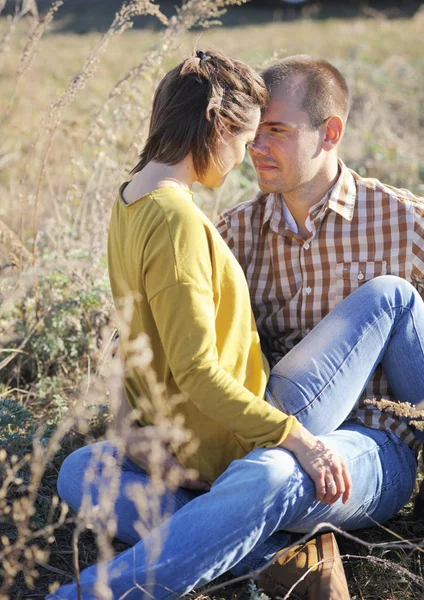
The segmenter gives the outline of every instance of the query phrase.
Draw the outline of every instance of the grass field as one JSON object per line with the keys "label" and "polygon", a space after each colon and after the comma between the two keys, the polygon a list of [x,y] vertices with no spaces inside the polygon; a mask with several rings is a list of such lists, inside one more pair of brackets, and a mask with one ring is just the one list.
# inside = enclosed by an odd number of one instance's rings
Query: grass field
{"label": "grass field", "polygon": [[[54,499],[59,464],[70,451],[86,441],[103,437],[109,429],[107,408],[111,395],[107,344],[114,321],[106,271],[105,246],[110,207],[118,187],[136,161],[145,134],[152,92],[163,72],[194,48],[216,47],[259,68],[280,56],[302,52],[320,55],[335,63],[346,76],[352,92],[352,111],[341,155],[352,169],[424,195],[424,56],[422,50],[423,12],[408,20],[390,20],[382,17],[335,20],[256,23],[187,31],[200,20],[214,15],[210,4],[193,1],[191,10],[158,31],[126,29],[125,13],[106,34],[93,32],[82,35],[59,32],[60,7],[49,28],[37,24],[30,12],[22,19],[0,19],[0,340],[0,449],[3,474],[0,484],[0,558],[2,562],[0,599],[43,598],[52,582],[73,578],[72,546],[78,532],[80,568],[92,563],[105,549],[97,549],[93,532],[80,533],[71,514],[62,518]],[[422,543],[424,524],[413,518],[411,504],[384,528],[356,532],[363,543],[339,537],[353,599],[416,600],[423,598]],[[248,161],[218,190],[196,189],[196,202],[213,219],[222,209],[252,196],[256,189],[254,172]],[[213,592],[212,597],[253,599],[259,595],[244,583]],[[390,543],[400,539],[409,541],[404,548],[391,548]],[[45,429],[35,436],[38,424]],[[124,545],[113,542],[115,551]]]}

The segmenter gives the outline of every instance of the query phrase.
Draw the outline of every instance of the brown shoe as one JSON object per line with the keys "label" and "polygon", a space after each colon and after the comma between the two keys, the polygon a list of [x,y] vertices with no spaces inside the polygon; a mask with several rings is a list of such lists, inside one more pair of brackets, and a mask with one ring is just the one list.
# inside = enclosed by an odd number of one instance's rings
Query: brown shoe
{"label": "brown shoe", "polygon": [[[258,588],[272,598],[278,597],[283,598],[294,584],[299,581],[290,596],[290,599],[306,600],[350,600],[347,583],[335,536],[330,532],[321,535],[293,548],[288,552],[280,556],[270,567],[260,574],[258,581]],[[313,569],[300,581],[300,580],[311,567]]]}

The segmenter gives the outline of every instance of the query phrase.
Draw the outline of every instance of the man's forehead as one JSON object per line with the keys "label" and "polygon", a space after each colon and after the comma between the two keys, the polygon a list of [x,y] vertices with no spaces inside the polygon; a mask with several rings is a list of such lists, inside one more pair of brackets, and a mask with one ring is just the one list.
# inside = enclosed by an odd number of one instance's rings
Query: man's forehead
{"label": "man's forehead", "polygon": [[284,82],[272,90],[268,104],[262,112],[261,125],[271,126],[279,123],[296,125],[300,122],[309,121],[309,116],[306,111],[302,108],[305,94],[305,82],[298,77],[296,81],[293,77],[291,82]]}
{"label": "man's forehead", "polygon": [[270,97],[270,101],[277,101],[275,102],[284,101],[299,106],[301,106],[305,97],[307,89],[307,83],[304,75],[292,75],[281,82],[277,83],[271,88]]}

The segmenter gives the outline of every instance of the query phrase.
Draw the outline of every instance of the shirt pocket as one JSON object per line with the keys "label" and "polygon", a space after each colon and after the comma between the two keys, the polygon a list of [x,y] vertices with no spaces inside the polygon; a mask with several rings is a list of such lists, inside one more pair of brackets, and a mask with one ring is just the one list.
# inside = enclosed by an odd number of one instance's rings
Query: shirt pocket
{"label": "shirt pocket", "polygon": [[351,262],[339,263],[336,265],[334,287],[334,306],[340,302],[362,284],[376,277],[383,275],[387,273],[387,265],[386,261],[361,261],[359,262]]}

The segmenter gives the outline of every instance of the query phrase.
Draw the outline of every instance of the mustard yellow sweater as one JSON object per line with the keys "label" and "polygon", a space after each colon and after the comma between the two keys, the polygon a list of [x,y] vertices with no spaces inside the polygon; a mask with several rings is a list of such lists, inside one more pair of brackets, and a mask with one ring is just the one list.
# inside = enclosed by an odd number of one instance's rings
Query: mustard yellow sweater
{"label": "mustard yellow sweater", "polygon": [[[115,304],[119,311],[124,297],[131,295],[134,303],[131,327],[131,339],[135,339],[143,332],[149,336],[153,352],[153,367],[159,379],[164,385],[166,398],[184,392],[186,399],[171,410],[184,416],[186,427],[194,432],[200,443],[198,451],[184,462],[186,466],[197,470],[201,479],[212,482],[225,470],[232,460],[242,457],[254,448],[278,446],[292,429],[298,426],[296,419],[285,415],[263,400],[269,368],[261,352],[259,339],[250,305],[249,293],[243,271],[213,225],[194,203],[190,192],[174,187],[160,188],[128,205],[122,199],[123,185],[112,210],[108,246],[109,273]],[[126,376],[124,383],[127,399],[132,407],[142,406],[139,399],[151,396],[145,376],[136,371]],[[153,421],[149,411],[144,411],[142,421],[145,426]]]}

